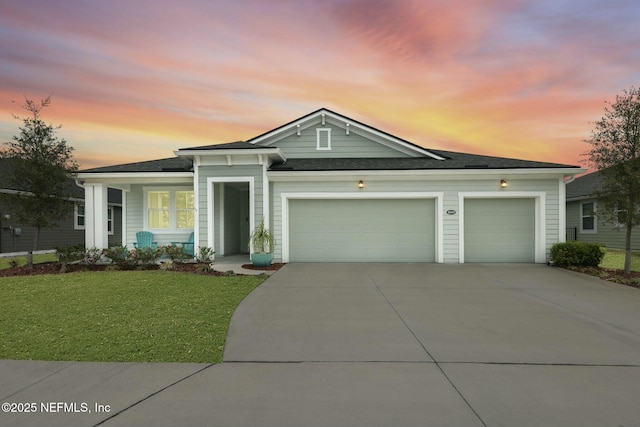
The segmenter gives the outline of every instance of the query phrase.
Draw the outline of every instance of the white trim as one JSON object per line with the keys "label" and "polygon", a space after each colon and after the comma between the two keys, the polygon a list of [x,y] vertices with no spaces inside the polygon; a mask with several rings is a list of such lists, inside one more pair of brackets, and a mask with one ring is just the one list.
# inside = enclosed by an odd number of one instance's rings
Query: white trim
{"label": "white trim", "polygon": [[[331,146],[331,128],[316,128],[316,150],[319,151],[331,151],[332,147]],[[321,135],[322,133],[326,133],[327,139],[327,145],[322,147],[321,142]]]}
{"label": "white trim", "polygon": [[217,183],[240,182],[247,182],[249,185],[249,223],[250,231],[255,230],[255,178],[252,176],[241,176],[237,177],[207,177],[207,213],[208,241],[207,245],[215,250],[218,255],[224,256],[224,198],[219,199],[220,209],[220,246],[219,250],[214,246],[215,241],[214,224],[215,200],[216,195],[223,196],[223,190],[216,193],[213,185]]}
{"label": "white trim", "polygon": [[[86,230],[86,206],[83,200],[82,202],[74,202],[74,215],[73,222],[74,230]],[[109,204],[107,207],[107,231],[108,235],[114,235],[115,225],[114,218],[115,220],[115,209],[114,205]],[[84,219],[84,225],[78,225],[78,219],[80,215],[78,213],[78,209],[81,205],[85,210],[85,212],[82,216]],[[109,213],[111,213],[111,230],[108,229],[109,217]]]}
{"label": "white trim", "polygon": [[121,240],[122,244],[126,246],[128,242],[127,241],[127,199],[130,189],[126,190],[122,189],[122,205],[121,220],[122,236]]}
{"label": "white trim", "polygon": [[267,175],[268,165],[266,161],[263,165],[262,183],[263,185],[262,191],[263,207],[262,205],[264,223],[266,228],[270,228],[270,192],[269,181]]}
{"label": "white trim", "polygon": [[562,177],[559,181],[559,197],[558,201],[559,205],[559,219],[558,242],[562,243],[566,242],[566,183]]}
{"label": "white trim", "polygon": [[257,155],[273,155],[282,156],[280,149],[276,147],[254,148],[249,147],[244,149],[213,149],[205,150],[207,149],[199,150],[178,150],[174,151],[175,155],[180,157],[205,156],[209,157],[210,156],[252,156],[257,158]]}
{"label": "white trim", "polygon": [[475,176],[481,176],[482,178],[509,179],[525,175],[531,179],[555,179],[561,176],[568,176],[580,173],[584,169],[566,168],[524,168],[507,170],[493,169],[434,169],[412,170],[369,170],[313,171],[269,171],[268,176],[271,181],[311,181],[320,178],[327,180],[342,180],[346,177],[359,176],[365,176],[369,179],[387,180],[392,178],[422,180],[430,178],[437,179],[446,178],[456,180],[465,180]]}
{"label": "white trim", "polygon": [[535,232],[534,261],[537,263],[546,263],[546,192],[530,191],[517,191],[509,192],[499,191],[497,192],[458,192],[459,202],[458,210],[459,212],[459,263],[464,263],[464,239],[464,203],[465,199],[494,198],[527,198],[535,200]]}
{"label": "white trim", "polygon": [[89,179],[100,179],[100,181],[104,181],[105,179],[124,178],[159,178],[171,181],[177,178],[193,178],[193,172],[176,172],[166,171],[164,172],[106,172],[102,173],[98,172],[80,172],[76,175],[78,180]]}
{"label": "white trim", "polygon": [[[581,234],[597,234],[597,218],[598,220],[597,211],[597,201],[594,199],[589,199],[589,201],[580,201],[580,216],[579,220],[580,222],[579,226],[579,230]],[[592,202],[593,206],[593,211],[594,227],[592,230],[588,229],[587,230],[583,229],[583,217],[584,219],[583,208],[584,204],[587,204]]]}
{"label": "white trim", "polygon": [[194,244],[193,248],[194,254],[196,254],[200,245],[199,243],[200,231],[199,208],[199,203],[200,199],[199,192],[199,175],[200,157],[195,155],[193,159],[194,177],[193,183],[194,199]]}
{"label": "white trim", "polygon": [[286,193],[281,193],[282,223],[282,262],[289,262],[289,200],[294,199],[400,199],[435,199],[435,257],[436,263],[443,263],[444,257],[444,228],[442,211],[444,192],[370,192],[364,193],[360,192],[356,193],[346,192],[288,192]]}

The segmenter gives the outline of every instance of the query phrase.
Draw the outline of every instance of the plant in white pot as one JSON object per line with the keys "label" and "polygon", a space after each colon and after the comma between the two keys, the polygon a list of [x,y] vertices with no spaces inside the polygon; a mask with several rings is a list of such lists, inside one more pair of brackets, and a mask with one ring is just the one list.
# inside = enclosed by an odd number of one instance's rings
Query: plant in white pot
{"label": "plant in white pot", "polygon": [[250,245],[249,249],[251,250],[251,245],[253,248],[253,252],[251,255],[252,264],[256,267],[266,267],[272,264],[273,257],[273,252],[275,244],[275,240],[273,235],[269,229],[265,227],[264,220],[253,230],[250,236]]}

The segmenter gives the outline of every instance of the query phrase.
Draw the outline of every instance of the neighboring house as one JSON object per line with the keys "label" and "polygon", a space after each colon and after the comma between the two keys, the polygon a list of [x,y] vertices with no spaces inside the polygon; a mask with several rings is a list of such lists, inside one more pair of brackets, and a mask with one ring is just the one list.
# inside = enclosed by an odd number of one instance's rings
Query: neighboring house
{"label": "neighboring house", "polygon": [[252,229],[263,220],[276,236],[274,260],[278,262],[425,262],[448,263],[477,262],[546,262],[551,245],[565,239],[565,178],[585,171],[575,166],[493,157],[427,149],[326,109],[321,109],[246,141],[178,149],[173,158],[103,167],[81,171],[78,176],[86,191],[86,245],[106,246],[106,191],[111,187],[123,189],[124,217],[122,241],[131,246],[136,239],[136,231],[150,230],[159,244],[185,240],[194,231],[196,246],[214,247],[217,256],[247,252],[248,237]]}
{"label": "neighboring house", "polygon": [[[39,242],[39,249],[50,249],[84,243],[85,239],[85,206],[84,201],[85,191],[74,182],[71,178],[68,183],[72,188],[72,196],[68,201],[74,205],[67,218],[59,222],[59,228],[46,228],[41,230]],[[33,249],[33,241],[35,233],[35,228],[18,222],[15,214],[0,199],[0,253],[27,251]],[[122,196],[120,190],[113,188],[108,191],[107,228],[108,241],[112,244],[121,239],[122,235],[122,207],[121,202]],[[9,188],[3,175],[10,173],[8,162],[0,158],[0,193],[12,195],[23,190],[16,188]]]}
{"label": "neighboring house", "polygon": [[[598,214],[599,210],[598,202],[594,197],[595,192],[600,188],[601,182],[600,173],[594,172],[575,179],[567,184],[567,240],[574,240],[598,243],[602,244],[609,248],[618,249],[625,249],[626,227],[616,221],[605,222]],[[640,233],[633,231],[631,242],[632,250],[640,250]]]}

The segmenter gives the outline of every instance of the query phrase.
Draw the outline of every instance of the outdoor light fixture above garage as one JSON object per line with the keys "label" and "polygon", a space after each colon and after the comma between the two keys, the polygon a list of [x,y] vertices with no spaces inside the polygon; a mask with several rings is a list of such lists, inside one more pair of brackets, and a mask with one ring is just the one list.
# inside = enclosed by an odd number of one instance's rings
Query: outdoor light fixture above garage
{"label": "outdoor light fixture above garage", "polygon": [[363,189],[364,187],[364,183],[361,179],[358,183],[358,185],[357,185],[359,189]]}
{"label": "outdoor light fixture above garage", "polygon": [[508,183],[505,179],[501,179],[500,182],[500,187],[503,188],[507,188],[508,184]]}

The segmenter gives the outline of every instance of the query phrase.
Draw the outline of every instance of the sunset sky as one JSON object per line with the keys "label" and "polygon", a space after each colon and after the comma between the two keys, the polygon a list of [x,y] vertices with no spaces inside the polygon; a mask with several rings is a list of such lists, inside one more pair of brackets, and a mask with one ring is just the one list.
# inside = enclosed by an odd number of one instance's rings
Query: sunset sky
{"label": "sunset sky", "polygon": [[22,124],[11,115],[25,116],[21,107],[25,97],[36,100],[52,95],[52,105],[42,113],[47,122],[64,125],[58,134],[75,148],[74,156],[83,168],[168,157],[177,148],[248,139],[324,106],[325,107],[428,148],[580,165],[593,122],[603,115],[606,100],[611,101],[625,89],[640,85],[640,3],[636,0],[313,0],[212,1],[208,0],[5,0],[0,3],[0,142],[8,142]]}

